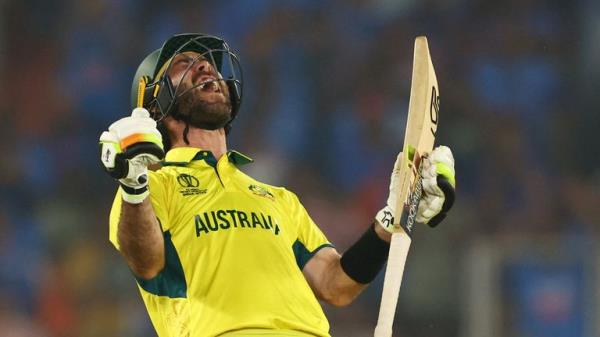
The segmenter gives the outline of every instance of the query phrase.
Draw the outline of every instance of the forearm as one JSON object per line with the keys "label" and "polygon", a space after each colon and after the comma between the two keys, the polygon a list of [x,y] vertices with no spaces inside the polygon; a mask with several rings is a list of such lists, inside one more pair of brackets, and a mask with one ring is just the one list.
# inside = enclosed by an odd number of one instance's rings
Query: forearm
{"label": "forearm", "polygon": [[125,259],[131,270],[139,277],[146,279],[154,278],[163,268],[165,263],[164,250],[164,241],[161,229],[149,199],[147,197],[141,204],[131,204],[127,202],[122,203],[120,219],[117,234],[121,254]]}
{"label": "forearm", "polygon": [[351,247],[345,252],[343,257],[333,248],[325,248],[316,253],[303,269],[304,274],[318,298],[336,306],[344,306],[350,304],[363,291],[379,272],[387,259],[391,235],[383,229],[383,233],[378,232],[379,225],[372,227]]}
{"label": "forearm", "polygon": [[342,267],[339,259],[337,259],[331,268],[333,271],[329,280],[330,284],[325,289],[329,289],[329,293],[321,297],[329,303],[336,306],[346,306],[353,302],[356,298],[368,285],[356,282],[345,273]]}
{"label": "forearm", "polygon": [[[349,302],[343,304],[349,304],[366,286],[372,282],[383,267],[387,259],[389,248],[389,242],[391,238],[390,233],[383,233],[379,230],[381,226],[373,223],[358,240],[349,248],[339,260],[339,270],[335,272],[344,276],[337,276],[337,280],[342,280],[357,285],[354,287],[346,287],[342,288],[346,298]],[[345,291],[354,289],[359,290],[354,293]]]}
{"label": "forearm", "polygon": [[333,248],[324,248],[317,253],[307,264],[303,270],[305,276],[317,298],[335,306],[344,306],[350,304],[360,293],[367,285],[358,283],[351,279],[343,270],[340,263],[341,255]]}

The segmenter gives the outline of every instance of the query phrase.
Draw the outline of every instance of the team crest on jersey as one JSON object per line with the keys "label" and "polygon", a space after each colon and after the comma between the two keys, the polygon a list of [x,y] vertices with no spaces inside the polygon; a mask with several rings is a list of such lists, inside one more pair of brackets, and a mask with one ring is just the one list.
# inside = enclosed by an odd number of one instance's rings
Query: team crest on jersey
{"label": "team crest on jersey", "polygon": [[266,189],[260,186],[252,184],[248,186],[249,190],[253,193],[260,196],[265,197],[269,199],[274,200],[274,198],[273,194]]}
{"label": "team crest on jersey", "polygon": [[180,188],[179,192],[184,196],[197,195],[206,193],[208,189],[203,189],[199,188],[200,183],[198,178],[188,174],[181,174],[177,176],[177,181],[181,188]]}

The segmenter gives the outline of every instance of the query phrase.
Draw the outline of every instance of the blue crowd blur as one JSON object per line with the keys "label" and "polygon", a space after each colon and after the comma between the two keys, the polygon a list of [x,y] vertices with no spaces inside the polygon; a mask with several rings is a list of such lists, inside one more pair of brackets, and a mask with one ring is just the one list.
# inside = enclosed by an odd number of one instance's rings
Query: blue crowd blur
{"label": "blue crowd blur", "polygon": [[[580,152],[594,153],[578,137],[592,118],[577,111],[587,110],[594,97],[581,97],[575,83],[587,74],[574,61],[584,57],[577,44],[585,26],[576,24],[586,1],[556,2],[537,0],[484,1],[299,0],[173,1],[111,0],[87,1],[26,1],[0,1],[0,143],[4,157],[0,162],[0,336],[22,337],[153,336],[131,273],[108,242],[108,213],[117,185],[103,172],[97,158],[98,136],[111,122],[130,113],[129,98],[132,77],[140,60],[173,34],[181,32],[206,32],[224,37],[239,55],[244,71],[244,96],[240,114],[233,127],[228,145],[256,159],[247,172],[266,182],[295,190],[317,223],[341,252],[361,234],[387,198],[388,178],[403,137],[408,100],[414,36],[427,34],[438,77],[442,100],[438,142],[452,146],[457,162],[458,202],[447,220],[435,232],[424,227],[418,231],[413,257],[420,264],[410,267],[404,286],[414,290],[401,294],[397,336],[460,336],[464,324],[461,279],[457,268],[473,238],[562,236],[597,237],[598,207],[598,160],[585,162]],[[334,336],[367,336],[375,323],[381,284],[380,278],[355,304],[342,310],[326,307]],[[524,335],[535,335],[556,325],[553,317],[531,325],[505,320]],[[515,268],[514,280],[539,280],[542,274],[527,275],[527,267]],[[559,336],[583,336],[572,329]],[[516,290],[515,303],[526,301]]]}

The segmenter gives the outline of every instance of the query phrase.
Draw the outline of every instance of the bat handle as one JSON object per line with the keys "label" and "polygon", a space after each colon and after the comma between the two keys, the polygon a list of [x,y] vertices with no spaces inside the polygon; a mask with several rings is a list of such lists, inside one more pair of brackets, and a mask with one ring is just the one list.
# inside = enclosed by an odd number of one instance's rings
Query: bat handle
{"label": "bat handle", "polygon": [[389,255],[385,276],[379,315],[377,325],[374,331],[374,337],[392,337],[392,327],[397,305],[398,297],[409,247],[412,239],[404,232],[393,233],[391,239]]}
{"label": "bat handle", "polygon": [[392,331],[391,327],[377,325],[374,332],[374,337],[392,337]]}

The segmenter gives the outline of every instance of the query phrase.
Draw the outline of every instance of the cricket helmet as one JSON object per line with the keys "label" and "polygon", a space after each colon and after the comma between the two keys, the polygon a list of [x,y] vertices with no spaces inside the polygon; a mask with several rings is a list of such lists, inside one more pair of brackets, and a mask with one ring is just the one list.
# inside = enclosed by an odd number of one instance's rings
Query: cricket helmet
{"label": "cricket helmet", "polygon": [[226,42],[219,37],[197,33],[186,33],[172,36],[164,43],[162,47],[152,52],[141,62],[134,76],[131,92],[131,108],[143,107],[150,111],[152,117],[161,125],[160,120],[169,115],[176,119],[187,121],[177,110],[178,98],[190,91],[178,92],[178,86],[173,85],[167,73],[172,60],[177,54],[189,51],[197,52],[205,59],[218,71],[229,90],[231,105],[231,118],[222,125],[206,125],[202,128],[213,130],[223,127],[227,133],[231,128],[231,124],[237,115],[242,100],[242,73],[238,58],[231,50]]}

